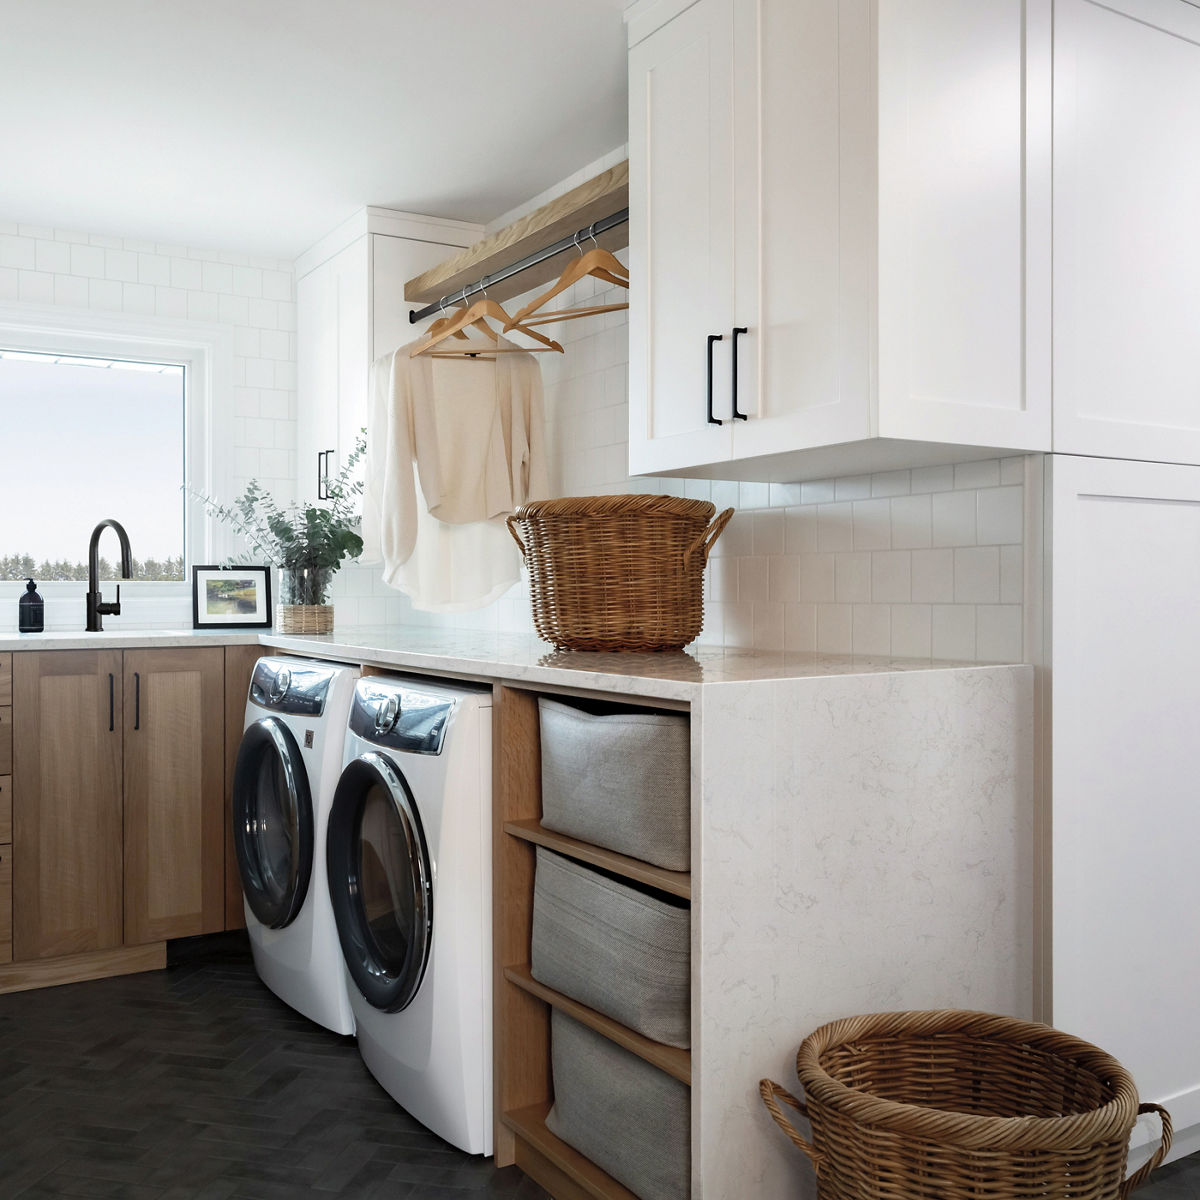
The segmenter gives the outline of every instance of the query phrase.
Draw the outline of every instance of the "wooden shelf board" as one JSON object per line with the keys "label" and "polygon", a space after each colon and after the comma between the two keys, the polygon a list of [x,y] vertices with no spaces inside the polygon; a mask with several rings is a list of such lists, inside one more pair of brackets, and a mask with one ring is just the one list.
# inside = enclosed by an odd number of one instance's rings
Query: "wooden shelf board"
{"label": "wooden shelf board", "polygon": [[[429,304],[591,224],[628,206],[628,162],[622,162],[406,283],[403,297],[408,302]],[[488,287],[488,297],[499,302],[557,279],[569,258],[577,252],[572,248],[509,279]],[[613,252],[628,245],[628,223],[596,236],[598,245]]]}
{"label": "wooden shelf board", "polygon": [[545,829],[536,818],[505,822],[504,832],[520,839],[540,845],[649,886],[689,900],[691,896],[691,881],[689,873],[672,871]]}
{"label": "wooden shelf board", "polygon": [[690,1051],[656,1042],[630,1029],[619,1022],[537,981],[532,975],[528,965],[505,967],[503,976],[511,983],[601,1034],[659,1069],[690,1086],[691,1080]]}
{"label": "wooden shelf board", "polygon": [[[502,1122],[517,1135],[517,1165],[544,1187],[556,1182],[538,1171],[539,1160],[564,1175],[577,1190],[574,1194],[604,1200],[637,1200],[636,1196],[584,1156],[560,1140],[546,1128],[545,1119],[550,1107],[549,1103],[542,1103],[502,1114]],[[522,1142],[534,1151],[533,1162],[522,1154]],[[555,1188],[554,1195],[563,1194]]]}

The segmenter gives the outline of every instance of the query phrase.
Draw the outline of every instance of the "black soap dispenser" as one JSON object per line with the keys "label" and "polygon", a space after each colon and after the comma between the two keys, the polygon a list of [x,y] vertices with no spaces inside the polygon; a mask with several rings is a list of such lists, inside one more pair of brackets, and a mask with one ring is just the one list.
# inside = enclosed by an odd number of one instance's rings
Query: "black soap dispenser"
{"label": "black soap dispenser", "polygon": [[36,589],[36,582],[30,577],[27,583],[26,593],[19,600],[19,632],[42,632],[44,628],[44,604],[43,599]]}

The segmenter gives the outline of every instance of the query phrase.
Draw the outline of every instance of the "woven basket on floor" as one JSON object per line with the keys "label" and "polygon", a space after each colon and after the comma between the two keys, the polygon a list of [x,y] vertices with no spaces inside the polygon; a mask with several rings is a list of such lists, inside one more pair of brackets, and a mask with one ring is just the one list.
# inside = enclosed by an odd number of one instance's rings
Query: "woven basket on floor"
{"label": "woven basket on floor", "polygon": [[[1139,1104],[1132,1077],[1114,1058],[1087,1042],[1042,1025],[989,1014],[954,1010],[879,1014],[842,1019],[819,1028],[800,1045],[796,1070],[805,1091],[804,1103],[770,1080],[760,1082],[761,1097],[775,1120],[814,1164],[821,1200],[877,1200],[904,1196],[908,1200],[1066,1200],[1119,1200],[1142,1184],[1171,1147],[1170,1117],[1158,1104]],[[1162,1142],[1153,1157],[1128,1179],[1124,1178],[1129,1135],[1139,1113],[1157,1112],[1162,1122]],[[813,1127],[811,1144],[792,1127],[779,1104],[781,1099],[807,1117]]]}
{"label": "woven basket on floor", "polygon": [[333,629],[333,605],[276,605],[275,632],[285,634],[322,634],[331,633]]}
{"label": "woven basket on floor", "polygon": [[560,648],[590,651],[679,649],[696,638],[703,625],[703,570],[712,546],[734,513],[730,508],[715,516],[711,502],[652,495],[613,495],[549,500],[527,504],[507,519],[508,527],[526,559],[530,574],[534,626],[541,637]]}

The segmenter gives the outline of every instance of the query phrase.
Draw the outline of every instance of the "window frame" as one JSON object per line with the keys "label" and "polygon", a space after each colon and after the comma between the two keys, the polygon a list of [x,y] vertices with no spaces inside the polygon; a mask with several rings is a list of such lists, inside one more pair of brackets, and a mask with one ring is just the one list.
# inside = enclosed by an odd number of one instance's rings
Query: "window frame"
{"label": "window frame", "polygon": [[[231,471],[233,363],[232,330],[227,327],[184,320],[127,314],[70,313],[54,308],[0,305],[0,345],[5,349],[176,364],[184,366],[184,482],[210,495],[226,498]],[[144,582],[126,587],[149,588],[161,598],[190,595],[191,567],[196,563],[222,561],[234,550],[232,534],[203,513],[197,503],[187,503],[184,512],[184,580],[177,582]],[[78,583],[47,581],[47,588],[78,588]],[[109,515],[121,520],[123,515],[97,511],[96,522]]]}

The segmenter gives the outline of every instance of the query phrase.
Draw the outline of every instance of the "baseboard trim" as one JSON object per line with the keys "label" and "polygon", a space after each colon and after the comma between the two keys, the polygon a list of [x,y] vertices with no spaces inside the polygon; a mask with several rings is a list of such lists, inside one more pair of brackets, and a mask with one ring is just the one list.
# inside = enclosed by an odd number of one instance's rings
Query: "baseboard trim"
{"label": "baseboard trim", "polygon": [[0,967],[0,994],[67,984],[166,968],[166,942],[156,942],[143,945],[91,952],[59,958],[21,962]]}

